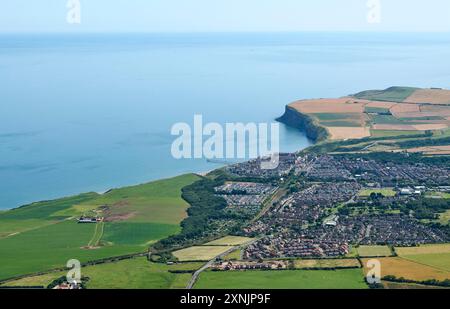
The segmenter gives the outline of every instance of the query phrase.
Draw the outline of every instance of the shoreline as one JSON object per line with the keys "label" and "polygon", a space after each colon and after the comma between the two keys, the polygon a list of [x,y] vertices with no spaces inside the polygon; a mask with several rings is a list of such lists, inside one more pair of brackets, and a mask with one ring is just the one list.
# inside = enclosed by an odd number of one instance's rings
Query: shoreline
{"label": "shoreline", "polygon": [[[293,109],[288,105],[285,106],[285,111],[282,116],[275,118],[275,120],[299,131],[305,134],[307,138],[311,140],[312,144],[302,149],[295,150],[295,152],[301,151],[315,145],[316,143],[327,139],[329,135],[327,131],[312,120],[312,118]],[[6,208],[0,209],[0,214],[17,209],[30,206],[34,204],[48,202],[73,197],[81,194],[94,193],[102,196],[114,190],[146,184],[169,179],[189,174],[194,174],[203,177],[210,173],[227,165],[227,164],[212,169],[199,171],[193,171],[185,173],[181,173],[165,177],[151,179],[144,182],[126,185],[119,187],[114,187],[98,191],[88,191],[64,195],[58,197],[33,201],[25,204],[10,208]],[[325,133],[320,130],[324,129]]]}
{"label": "shoreline", "polygon": [[288,126],[299,130],[305,133],[308,138],[313,142],[313,145],[319,142],[325,141],[329,139],[330,135],[328,131],[325,127],[319,125],[313,118],[306,114],[301,113],[293,108],[292,108],[290,104],[286,105],[284,114],[276,120]]}

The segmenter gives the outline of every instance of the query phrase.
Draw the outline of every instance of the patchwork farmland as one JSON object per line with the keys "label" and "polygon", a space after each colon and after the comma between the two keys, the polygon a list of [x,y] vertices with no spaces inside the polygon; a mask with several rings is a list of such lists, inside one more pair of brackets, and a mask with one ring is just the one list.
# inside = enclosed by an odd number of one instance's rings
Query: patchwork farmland
{"label": "patchwork farmland", "polygon": [[[377,151],[399,151],[418,152],[430,155],[445,155],[450,154],[450,141],[440,139],[439,135],[447,135],[450,127],[450,90],[438,89],[424,89],[404,87],[392,87],[385,90],[372,90],[363,92],[337,99],[322,99],[297,101],[288,105],[288,110],[293,110],[308,117],[314,125],[325,129],[327,133],[327,139],[333,141],[360,139],[367,141],[359,150],[359,152]],[[423,142],[400,147],[394,142],[408,141],[408,136],[416,141],[421,135],[423,135]],[[425,139],[439,140],[433,142]],[[313,139],[315,134],[310,134]]]}

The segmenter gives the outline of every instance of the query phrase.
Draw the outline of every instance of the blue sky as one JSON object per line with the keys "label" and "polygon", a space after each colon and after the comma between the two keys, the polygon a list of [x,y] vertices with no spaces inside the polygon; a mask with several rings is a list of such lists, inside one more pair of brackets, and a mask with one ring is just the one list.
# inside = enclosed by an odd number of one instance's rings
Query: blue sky
{"label": "blue sky", "polygon": [[79,0],[81,4],[81,25],[71,25],[66,22],[67,8],[67,0],[0,0],[0,32],[64,32],[68,31],[109,32],[190,32],[227,31],[450,31],[450,0],[381,0],[381,23],[371,24],[367,22],[367,0],[190,0]]}

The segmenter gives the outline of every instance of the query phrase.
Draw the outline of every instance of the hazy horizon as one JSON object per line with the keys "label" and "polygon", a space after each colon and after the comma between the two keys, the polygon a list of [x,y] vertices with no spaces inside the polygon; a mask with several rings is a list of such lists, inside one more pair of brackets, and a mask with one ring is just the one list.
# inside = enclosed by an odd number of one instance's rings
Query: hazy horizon
{"label": "hazy horizon", "polygon": [[[0,33],[19,33],[102,32],[142,32],[146,33],[213,32],[370,32],[450,32],[450,24],[448,17],[450,10],[450,2],[446,0],[432,0],[425,2],[417,0],[347,0],[343,1],[323,0],[312,2],[293,0],[249,0],[245,1],[231,0],[223,1],[191,0],[187,1],[173,0],[158,1],[154,0],[117,0],[112,3],[108,0],[44,0],[33,2],[25,0],[6,1],[0,0]],[[68,23],[67,19],[68,13],[73,7],[74,3],[79,3],[79,23]],[[376,19],[370,20],[369,15]]]}

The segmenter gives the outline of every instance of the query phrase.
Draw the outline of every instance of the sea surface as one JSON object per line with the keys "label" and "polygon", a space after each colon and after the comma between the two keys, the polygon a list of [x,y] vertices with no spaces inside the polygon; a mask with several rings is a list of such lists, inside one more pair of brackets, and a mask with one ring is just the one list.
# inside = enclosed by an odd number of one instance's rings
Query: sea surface
{"label": "sea surface", "polygon": [[[186,173],[208,171],[221,165],[202,160],[176,160],[170,155],[171,144],[174,139],[170,134],[171,126],[179,121],[192,124],[194,114],[202,114],[205,122],[271,122],[283,113],[286,104],[301,98],[339,97],[367,89],[381,89],[395,85],[450,88],[450,34],[310,33],[251,33],[245,34],[214,33],[206,34],[0,34],[0,209],[12,208],[31,202],[90,191],[102,192],[108,189]],[[302,132],[281,126],[281,151],[301,150],[311,144]]]}

